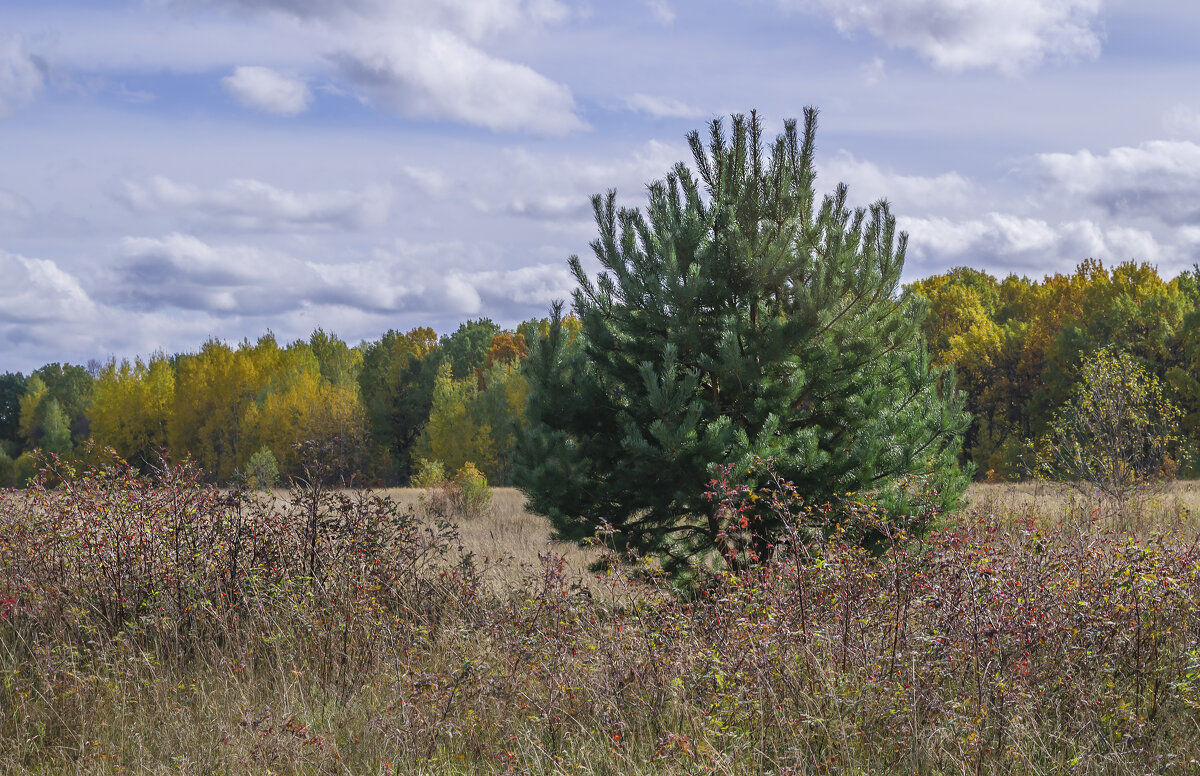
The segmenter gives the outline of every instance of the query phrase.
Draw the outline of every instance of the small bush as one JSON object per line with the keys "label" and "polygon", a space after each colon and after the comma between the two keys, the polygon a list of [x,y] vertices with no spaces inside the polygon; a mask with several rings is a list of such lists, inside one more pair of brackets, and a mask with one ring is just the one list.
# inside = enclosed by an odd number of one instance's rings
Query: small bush
{"label": "small bush", "polygon": [[19,488],[26,487],[34,477],[37,469],[37,456],[32,452],[26,451],[14,459],[12,469],[12,486]]}
{"label": "small bush", "polygon": [[444,464],[441,460],[420,458],[416,462],[416,470],[410,481],[411,487],[427,489],[441,487],[447,480]]}
{"label": "small bush", "polygon": [[446,520],[479,518],[488,510],[491,504],[492,493],[485,476],[472,462],[467,462],[457,471],[452,479],[445,477],[443,463],[420,458],[418,465],[418,473],[413,479],[414,486],[426,488],[426,493],[421,496],[420,504],[430,518]]}
{"label": "small bush", "polygon": [[268,447],[264,446],[251,456],[246,466],[244,474],[246,486],[252,490],[264,490],[278,487],[280,480],[277,458]]}
{"label": "small bush", "polygon": [[483,514],[490,507],[492,500],[492,491],[488,484],[486,477],[472,462],[468,461],[456,472],[453,483],[456,487],[455,499],[458,513],[465,517],[477,517]]}

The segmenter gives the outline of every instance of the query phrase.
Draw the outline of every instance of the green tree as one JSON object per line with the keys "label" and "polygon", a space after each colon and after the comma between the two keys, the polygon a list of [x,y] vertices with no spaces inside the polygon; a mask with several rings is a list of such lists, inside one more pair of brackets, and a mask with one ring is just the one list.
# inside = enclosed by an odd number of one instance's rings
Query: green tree
{"label": "green tree", "polygon": [[47,403],[42,423],[42,432],[40,442],[41,449],[47,452],[62,455],[68,453],[72,448],[71,434],[69,420],[57,399],[51,398]]}
{"label": "green tree", "polygon": [[90,435],[90,425],[86,413],[91,400],[94,381],[93,377],[85,367],[69,364],[51,363],[40,368],[33,373],[43,381],[47,389],[48,397],[58,400],[61,409],[67,418],[72,439],[76,442],[86,440]]}
{"label": "green tree", "polygon": [[8,453],[15,455],[19,448],[20,426],[20,401],[25,391],[26,378],[20,373],[7,372],[0,376],[0,447],[4,448]]}
{"label": "green tree", "polygon": [[456,472],[469,462],[486,473],[495,471],[496,455],[490,426],[480,420],[477,405],[478,390],[474,376],[455,381],[449,363],[442,363],[438,373],[428,422],[417,445],[417,454],[422,458],[441,461],[446,472]]}
{"label": "green tree", "polygon": [[[907,509],[899,482],[910,475],[923,475],[939,490],[943,507],[954,504],[967,485],[957,460],[967,419],[948,372],[930,368],[919,329],[929,305],[899,289],[905,244],[886,202],[851,211],[844,184],[818,203],[814,190],[813,156],[817,111],[808,108],[801,135],[794,121],[765,149],[759,119],[734,116],[729,136],[720,120],[713,122],[707,149],[696,132],[689,137],[699,181],[683,163],[650,187],[647,211],[616,208],[614,192],[593,199],[600,236],[591,246],[604,271],[593,281],[576,256],[569,261],[579,286],[573,301],[583,331],[571,346],[555,309],[549,333],[530,350],[528,426],[519,443],[516,479],[534,510],[549,517],[559,537],[582,540],[603,520],[617,529],[618,542],[659,555],[671,570],[715,548],[724,527],[717,505],[703,498],[713,463],[733,463],[736,477],[753,484],[763,474],[751,472],[756,457],[773,458],[777,471],[814,503],[848,491],[870,491],[897,513]],[[759,516],[763,544],[785,528],[765,511]]]}
{"label": "green tree", "polygon": [[494,455],[494,466],[488,477],[491,482],[505,486],[512,482],[515,451],[518,434],[525,423],[525,410],[528,400],[528,382],[519,362],[504,363],[499,361],[483,374],[484,387],[479,391],[476,400],[476,414],[490,428]]}
{"label": "green tree", "polygon": [[1186,301],[1186,310],[1184,318],[1169,348],[1171,355],[1165,377],[1174,399],[1182,410],[1181,429],[1187,454],[1184,464],[1183,474],[1193,477],[1200,476],[1200,265],[1196,265],[1191,271],[1182,273],[1175,279],[1174,284]]}
{"label": "green tree", "polygon": [[46,413],[51,399],[56,400],[67,421],[67,427],[74,441],[82,441],[90,437],[90,425],[86,412],[91,400],[94,379],[85,368],[69,364],[51,363],[34,371],[26,382],[25,392],[20,401],[20,430],[27,442],[27,450],[41,446],[41,435]]}
{"label": "green tree", "polygon": [[476,375],[487,363],[490,350],[496,337],[502,333],[500,327],[488,318],[463,322],[454,333],[441,339],[441,359],[449,364],[454,375],[459,379],[466,379]]}
{"label": "green tree", "polygon": [[19,431],[26,444],[26,449],[31,449],[39,445],[42,432],[42,427],[48,396],[48,389],[44,381],[35,373],[26,381],[25,390],[19,401]]}
{"label": "green tree", "polygon": [[383,460],[382,473],[390,479],[406,484],[413,473],[413,449],[429,417],[440,358],[436,332],[426,327],[418,327],[404,334],[389,330],[381,339],[366,346],[363,351],[363,362],[358,378],[367,425],[377,457]]}
{"label": "green tree", "polygon": [[322,379],[330,385],[339,386],[355,386],[362,366],[362,354],[360,350],[350,347],[335,335],[327,333],[319,328],[310,337],[308,344],[318,361]]}
{"label": "green tree", "polygon": [[1063,406],[1055,415],[1039,447],[1039,470],[1046,477],[1066,482],[1089,494],[1114,503],[1123,514],[1131,499],[1141,491],[1174,474],[1176,453],[1180,439],[1178,428],[1181,410],[1165,396],[1161,382],[1130,354],[1104,349],[1083,361],[1080,380]]}
{"label": "green tree", "polygon": [[246,487],[252,490],[265,490],[279,486],[280,475],[276,458],[270,448],[263,446],[249,458],[243,473]]}

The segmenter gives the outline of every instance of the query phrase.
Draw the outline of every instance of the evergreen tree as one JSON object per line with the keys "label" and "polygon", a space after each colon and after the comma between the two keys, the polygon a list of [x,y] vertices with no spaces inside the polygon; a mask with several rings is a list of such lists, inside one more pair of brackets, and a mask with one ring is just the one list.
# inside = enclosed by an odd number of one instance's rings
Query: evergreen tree
{"label": "evergreen tree", "polygon": [[19,449],[20,413],[20,399],[24,395],[26,379],[20,372],[0,374],[0,447],[7,446],[9,453]]}
{"label": "evergreen tree", "polygon": [[[949,373],[930,368],[919,330],[928,308],[921,298],[898,290],[907,235],[898,234],[886,201],[851,211],[844,184],[818,204],[815,196],[813,162],[816,110],[807,109],[802,134],[791,120],[782,135],[765,149],[758,117],[735,116],[728,136],[721,121],[713,121],[707,149],[695,131],[689,137],[699,179],[682,163],[649,188],[647,210],[616,208],[614,191],[593,201],[600,236],[591,245],[603,272],[593,281],[576,256],[569,261],[578,284],[573,307],[583,326],[573,345],[561,326],[561,307],[555,307],[549,333],[530,349],[528,426],[519,443],[516,482],[562,538],[584,540],[602,520],[617,528],[617,542],[659,555],[670,570],[714,549],[723,529],[717,507],[703,497],[713,464],[733,463],[737,477],[754,484],[754,458],[773,458],[778,472],[814,503],[848,491],[871,491],[896,511],[907,508],[899,481],[911,474],[924,475],[940,492],[943,506],[955,503],[967,482],[957,463],[966,418]],[[765,513],[760,527],[765,542],[784,528]]]}

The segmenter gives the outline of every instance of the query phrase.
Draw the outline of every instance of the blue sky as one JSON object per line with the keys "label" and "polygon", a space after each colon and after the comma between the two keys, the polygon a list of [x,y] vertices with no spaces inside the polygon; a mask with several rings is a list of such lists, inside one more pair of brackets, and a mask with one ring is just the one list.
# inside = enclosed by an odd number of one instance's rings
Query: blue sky
{"label": "blue sky", "polygon": [[487,315],[505,325],[546,313],[550,301],[570,294],[566,257],[589,252],[591,194],[616,187],[624,204],[640,204],[645,184],[687,157],[685,135],[716,117],[758,108],[773,132],[808,105],[820,107],[819,189],[844,181],[859,205],[886,196],[910,238],[908,280],[961,265],[1034,276],[1071,269],[1084,258],[1148,260],[1170,277],[1200,258],[1200,4],[1119,0],[136,0],[104,2],[39,1],[0,5],[0,370],[195,349],[211,336],[235,341],[271,330],[287,341],[321,326],[351,341],[424,324],[446,332],[465,319]]}

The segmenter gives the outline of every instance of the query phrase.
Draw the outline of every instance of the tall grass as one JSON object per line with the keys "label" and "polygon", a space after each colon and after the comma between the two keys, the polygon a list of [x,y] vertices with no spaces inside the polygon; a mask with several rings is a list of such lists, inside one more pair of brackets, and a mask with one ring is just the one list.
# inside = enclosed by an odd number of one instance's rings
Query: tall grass
{"label": "tall grass", "polygon": [[[4,497],[0,517],[0,771],[7,773],[443,774],[448,773],[1066,773],[1194,773],[1200,711],[1200,561],[1188,492],[1137,536],[1064,499],[1040,510],[1019,490],[975,491],[972,507],[920,541],[892,533],[875,554],[865,552],[844,528],[807,533],[759,567],[710,574],[687,596],[670,589],[642,560],[616,563],[585,580],[578,565],[606,554],[602,546],[567,558],[501,492],[492,507],[502,516],[472,518],[460,531],[423,507],[421,500],[330,490],[319,476],[280,498],[216,492],[185,465],[145,479],[116,464],[79,473],[58,472],[62,484]],[[869,507],[849,503],[840,512],[869,520]]]}

